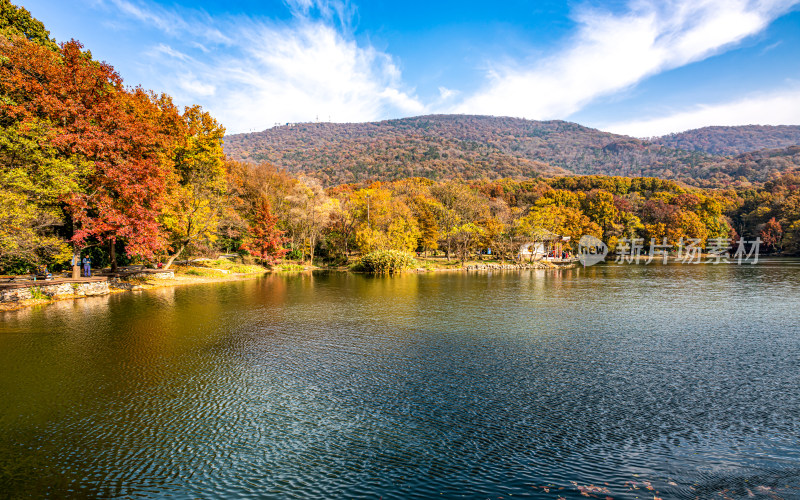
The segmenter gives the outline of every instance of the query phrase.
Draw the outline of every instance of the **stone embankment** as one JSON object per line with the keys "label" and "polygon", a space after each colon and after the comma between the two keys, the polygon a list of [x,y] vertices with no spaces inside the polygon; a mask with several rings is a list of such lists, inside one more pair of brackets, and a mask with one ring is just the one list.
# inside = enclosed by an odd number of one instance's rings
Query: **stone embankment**
{"label": "stone embankment", "polygon": [[464,269],[469,271],[476,270],[514,270],[537,269],[553,269],[567,267],[573,267],[573,265],[557,265],[547,262],[543,262],[503,264],[471,264],[464,266]]}
{"label": "stone embankment", "polygon": [[84,297],[104,295],[110,293],[110,289],[108,280],[77,283],[65,283],[45,284],[46,282],[34,285],[33,284],[19,287],[0,289],[0,302],[16,302],[46,297],[53,299],[57,299],[71,297]]}
{"label": "stone embankment", "polygon": [[60,279],[49,281],[30,281],[5,283],[0,286],[0,303],[16,303],[38,299],[56,300],[70,298],[77,298],[106,295],[116,290],[135,290],[143,288],[136,282],[143,280],[165,280],[174,278],[174,271],[143,271],[120,276],[86,278],[78,280]]}
{"label": "stone embankment", "polygon": [[144,270],[142,271],[126,275],[123,279],[129,280],[132,279],[156,279],[160,280],[165,279],[173,279],[175,276],[174,271],[170,270]]}

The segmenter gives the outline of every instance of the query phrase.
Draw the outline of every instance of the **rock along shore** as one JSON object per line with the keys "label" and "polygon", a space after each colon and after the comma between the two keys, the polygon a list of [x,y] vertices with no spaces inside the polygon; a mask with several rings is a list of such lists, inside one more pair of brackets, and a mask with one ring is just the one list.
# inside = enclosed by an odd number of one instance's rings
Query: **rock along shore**
{"label": "rock along shore", "polygon": [[493,270],[519,270],[542,269],[562,269],[575,267],[574,263],[570,264],[558,265],[547,262],[540,262],[507,264],[472,264],[464,266],[464,270],[470,271]]}
{"label": "rock along shore", "polygon": [[125,291],[142,289],[143,287],[135,282],[139,280],[165,280],[174,279],[175,275],[173,271],[161,271],[157,272],[142,272],[129,274],[123,278],[117,277],[100,277],[75,280],[63,279],[3,283],[0,287],[0,305],[10,306],[12,307],[26,305],[31,301],[44,300],[49,301],[107,295],[116,291]]}

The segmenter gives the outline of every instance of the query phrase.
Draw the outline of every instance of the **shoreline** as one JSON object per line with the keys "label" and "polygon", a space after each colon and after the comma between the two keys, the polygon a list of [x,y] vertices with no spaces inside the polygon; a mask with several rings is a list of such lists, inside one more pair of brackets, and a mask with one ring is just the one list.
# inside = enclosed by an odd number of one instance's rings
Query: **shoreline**
{"label": "shoreline", "polygon": [[[265,270],[265,272],[234,274],[215,276],[196,276],[188,274],[177,274],[170,278],[154,279],[148,279],[136,278],[128,281],[122,280],[115,283],[109,283],[107,292],[100,294],[89,295],[73,294],[61,294],[46,298],[35,298],[12,301],[0,302],[0,312],[9,312],[30,307],[47,305],[62,301],[77,300],[89,297],[115,294],[119,293],[147,291],[156,289],[196,284],[219,283],[227,282],[244,281],[260,277],[273,271]],[[36,288],[48,285],[43,280],[41,285],[36,285],[30,288]]]}
{"label": "shoreline", "polygon": [[[0,303],[0,313],[11,312],[32,307],[49,305],[58,302],[119,293],[145,291],[178,286],[246,281],[272,274],[293,273],[304,273],[316,271],[343,272],[358,274],[366,274],[351,270],[348,266],[326,267],[292,263],[284,263],[271,270],[264,268],[260,271],[243,273],[233,273],[227,270],[200,266],[185,267],[177,266],[173,269],[174,275],[168,278],[145,278],[140,276],[108,282],[108,289],[102,293],[94,294],[59,294],[54,296],[4,301]],[[435,259],[417,261],[422,265],[396,274],[407,273],[472,272],[543,270],[558,270],[573,269],[579,267],[576,263],[558,265],[546,262],[506,263],[487,261],[467,261],[462,265],[457,261],[450,261]],[[50,285],[44,280],[27,288],[39,288]]]}
{"label": "shoreline", "polygon": [[[135,292],[197,284],[221,283],[252,280],[269,274],[300,273],[319,271],[358,273],[345,266],[333,267],[325,267],[291,264],[291,268],[264,269],[260,272],[238,273],[230,273],[226,270],[203,267],[176,268],[172,277],[166,278],[146,278],[139,276],[128,279],[120,279],[116,281],[107,280],[107,292],[92,294],[63,293],[47,297],[29,298],[0,302],[0,313],[11,312],[32,307],[49,305],[58,302],[81,299],[94,296],[108,295],[126,292]],[[451,265],[434,261],[423,261],[429,265],[402,271],[410,273],[497,271],[552,270],[575,268],[574,264],[558,266],[553,264],[536,263],[506,264],[491,262],[469,261],[461,265],[456,261],[450,261]],[[45,286],[54,286],[46,281],[41,281],[34,285],[19,288],[39,289]]]}

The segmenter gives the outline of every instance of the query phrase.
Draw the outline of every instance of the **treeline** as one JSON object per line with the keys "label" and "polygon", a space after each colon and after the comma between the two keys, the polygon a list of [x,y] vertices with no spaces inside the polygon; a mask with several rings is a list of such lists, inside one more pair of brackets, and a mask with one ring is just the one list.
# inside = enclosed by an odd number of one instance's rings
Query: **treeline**
{"label": "treeline", "polygon": [[732,177],[740,180],[739,185],[746,185],[745,180],[750,182],[763,183],[785,172],[800,172],[800,146],[795,145],[777,149],[761,149],[740,154],[725,161],[726,172]]}
{"label": "treeline", "polygon": [[96,61],[76,40],[56,45],[42,25],[22,9],[0,1],[0,273],[13,273],[46,263],[53,269],[66,267],[74,255],[90,255],[96,265],[162,262],[168,266],[179,256],[241,252],[269,265],[282,258],[342,264],[355,255],[381,250],[443,254],[465,260],[474,253],[491,249],[493,256],[513,259],[521,243],[553,233],[577,239],[586,233],[602,238],[613,249],[621,239],[643,238],[675,244],[683,238],[712,239],[762,238],[766,252],[800,253],[800,175],[789,173],[777,175],[763,185],[721,190],[703,189],[653,177],[562,176],[521,179],[431,179],[410,175],[390,181],[325,184],[326,180],[289,172],[264,161],[256,164],[227,159],[222,151],[224,128],[198,106],[178,109],[168,96],[126,86],[110,65]]}
{"label": "treeline", "polygon": [[345,262],[350,255],[388,249],[425,253],[435,252],[463,260],[489,249],[499,258],[514,259],[521,244],[551,234],[570,236],[574,243],[584,234],[600,237],[614,250],[619,240],[641,238],[662,243],[664,238],[672,245],[693,238],[704,248],[711,239],[737,240],[741,235],[749,242],[759,236],[763,241],[762,252],[800,253],[800,175],[786,174],[766,184],[763,188],[740,190],[703,190],[660,179],[593,176],[523,180],[473,181],[454,180],[438,182],[420,178],[365,184],[346,184],[324,189],[316,179],[302,176],[296,179],[268,164],[252,165],[230,162],[238,172],[236,184],[249,187],[237,191],[239,199],[261,200],[257,193],[264,195],[287,244],[296,258],[318,258],[332,262]]}
{"label": "treeline", "polygon": [[800,145],[800,125],[780,125],[776,126],[762,125],[748,125],[746,126],[718,126],[706,127],[668,135],[652,138],[652,142],[664,145],[673,148],[694,151],[703,151],[714,154],[727,155],[736,155],[752,151],[764,149],[778,149]]}

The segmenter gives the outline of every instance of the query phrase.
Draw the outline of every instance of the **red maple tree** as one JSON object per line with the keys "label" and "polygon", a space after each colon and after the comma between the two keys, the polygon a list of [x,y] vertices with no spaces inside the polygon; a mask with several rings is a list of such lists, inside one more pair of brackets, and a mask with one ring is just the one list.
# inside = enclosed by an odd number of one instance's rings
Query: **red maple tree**
{"label": "red maple tree", "polygon": [[767,250],[776,251],[780,249],[780,244],[783,234],[782,228],[779,222],[773,216],[769,221],[765,223],[759,235]]}
{"label": "red maple tree", "polygon": [[274,264],[277,260],[283,257],[289,251],[283,246],[288,240],[284,236],[285,232],[277,227],[278,217],[272,214],[270,202],[262,198],[255,213],[254,221],[250,230],[250,234],[241,247],[255,257],[270,265]]}
{"label": "red maple tree", "polygon": [[2,44],[2,55],[7,59],[0,70],[4,88],[13,99],[3,111],[4,119],[21,124],[47,123],[51,129],[50,143],[75,164],[76,187],[62,200],[73,221],[73,242],[79,249],[90,241],[110,246],[113,268],[116,264],[114,250],[117,240],[123,242],[126,254],[150,258],[166,244],[158,219],[168,188],[175,179],[169,160],[174,141],[163,129],[164,115],[177,113],[173,106],[160,106],[157,97],[139,88],[125,89],[121,78],[110,65],[95,61],[79,42],[74,40],[61,44],[57,52],[18,37]]}

